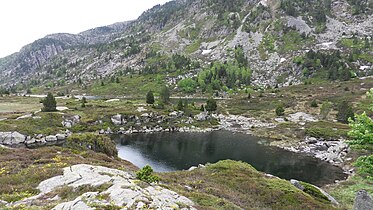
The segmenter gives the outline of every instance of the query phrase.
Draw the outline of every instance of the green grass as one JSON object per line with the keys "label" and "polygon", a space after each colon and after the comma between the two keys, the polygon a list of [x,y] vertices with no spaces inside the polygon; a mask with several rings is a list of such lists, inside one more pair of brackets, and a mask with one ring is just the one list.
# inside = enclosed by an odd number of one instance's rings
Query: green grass
{"label": "green grass", "polygon": [[350,209],[352,209],[356,195],[356,194],[359,190],[364,189],[372,196],[373,196],[373,182],[363,178],[357,175],[354,175],[347,180],[339,183],[335,185],[329,186],[327,189],[328,193],[332,196],[341,204],[341,208]]}
{"label": "green grass", "polygon": [[41,117],[40,119],[28,118],[18,120],[12,119],[8,119],[0,122],[0,131],[16,131],[21,133],[25,135],[42,134],[46,135],[55,134],[64,130],[61,123],[63,121],[61,113],[42,113],[42,112],[35,115],[36,116]]}
{"label": "green grass", "polygon": [[45,147],[37,149],[0,149],[0,200],[4,200],[9,202],[16,201],[38,194],[39,192],[36,188],[40,182],[49,178],[62,174],[62,168],[73,165],[80,164],[85,164],[98,165],[120,169],[124,168],[128,171],[133,171],[137,169],[131,164],[125,161],[114,158],[110,158],[103,154],[90,151],[72,151],[72,150],[60,147]]}
{"label": "green grass", "polygon": [[312,41],[310,40],[304,39],[297,31],[291,30],[290,31],[284,34],[281,38],[282,42],[283,42],[279,47],[280,54],[281,53],[286,53],[291,51],[295,51],[300,49],[305,45],[310,42]]}
{"label": "green grass", "polygon": [[5,115],[7,113],[19,113],[36,111],[40,110],[43,106],[39,103],[41,99],[36,98],[26,97],[16,97],[2,96],[4,97],[0,97],[0,113],[1,115]]}
{"label": "green grass", "polygon": [[354,44],[354,40],[351,38],[343,38],[340,40],[340,44],[345,47],[350,48],[363,49],[364,47],[364,41],[363,41],[359,39],[358,38],[358,42]]}
{"label": "green grass", "polygon": [[341,138],[341,137],[346,139],[347,138],[347,134],[350,129],[348,125],[339,123],[335,123],[326,121],[320,121],[318,122],[314,122],[307,124],[306,130],[305,131],[306,135],[307,135],[318,138],[323,138],[327,140],[333,140]]}
{"label": "green grass", "polygon": [[[253,167],[246,163],[228,160],[224,160],[214,164],[210,164],[205,168],[196,169],[190,172],[183,171],[161,174],[162,182],[167,186],[178,191],[191,199],[202,209],[235,209],[239,208],[248,209],[335,209],[329,203],[321,202],[291,185],[288,181],[275,178],[269,178],[260,172],[256,171]],[[192,187],[193,191],[186,191],[185,185]]]}
{"label": "green grass", "polygon": [[101,82],[97,82],[88,87],[87,92],[92,95],[98,95],[108,97],[113,96],[111,97],[122,96],[140,96],[145,97],[146,93],[150,90],[156,93],[160,91],[160,90],[163,85],[163,81],[157,81],[157,78],[153,75],[134,75],[132,76],[128,76],[120,77],[120,83],[111,82],[107,81],[104,81],[104,86],[101,85]]}
{"label": "green grass", "polygon": [[185,49],[185,53],[190,54],[191,54],[197,51],[200,47],[202,41],[201,40],[197,40],[195,41],[191,44],[186,47]]}

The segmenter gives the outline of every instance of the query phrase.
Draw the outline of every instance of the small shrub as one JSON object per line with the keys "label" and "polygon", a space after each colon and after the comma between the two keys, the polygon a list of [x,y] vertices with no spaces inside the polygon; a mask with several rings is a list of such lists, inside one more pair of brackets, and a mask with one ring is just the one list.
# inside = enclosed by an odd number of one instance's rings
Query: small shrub
{"label": "small shrub", "polygon": [[363,156],[359,157],[355,163],[354,162],[354,166],[358,167],[358,173],[363,176],[364,176],[368,179],[373,181],[373,155],[369,155],[371,156]]}
{"label": "small shrub", "polygon": [[138,179],[145,182],[149,183],[158,182],[160,180],[158,176],[154,175],[152,175],[153,171],[153,170],[150,165],[146,165],[146,166],[142,168],[143,169],[137,171],[136,174],[137,179]]}
{"label": "small shrub", "polygon": [[183,103],[181,99],[178,100],[177,108],[180,112],[181,111],[185,108],[184,107]]}
{"label": "small shrub", "polygon": [[151,91],[149,91],[146,96],[146,103],[149,104],[154,104],[155,101],[153,92]]}
{"label": "small shrub", "polygon": [[217,109],[217,104],[215,99],[211,98],[207,100],[207,102],[206,107],[205,105],[206,110],[211,112],[212,111],[216,111]]}
{"label": "small shrub", "polygon": [[349,119],[349,118],[354,119],[354,113],[351,106],[345,101],[342,101],[338,108],[337,119],[337,121],[343,123],[347,124]]}
{"label": "small shrub", "polygon": [[328,102],[324,102],[321,107],[320,110],[320,118],[323,120],[325,120],[330,112],[333,106],[333,104],[332,103],[327,101]]}
{"label": "small shrub", "polygon": [[318,107],[318,104],[316,100],[317,99],[313,99],[310,105],[310,106],[315,108]]}
{"label": "small shrub", "polygon": [[283,116],[285,111],[283,105],[279,105],[276,109],[275,111],[277,116]]}

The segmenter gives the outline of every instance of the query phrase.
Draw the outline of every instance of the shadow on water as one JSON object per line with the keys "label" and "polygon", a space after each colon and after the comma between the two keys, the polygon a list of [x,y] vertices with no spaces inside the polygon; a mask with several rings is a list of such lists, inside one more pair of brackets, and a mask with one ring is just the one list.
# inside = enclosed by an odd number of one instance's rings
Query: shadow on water
{"label": "shadow on water", "polygon": [[129,161],[141,168],[147,164],[153,167],[156,172],[163,172],[187,169],[198,164],[213,163],[224,159],[240,160],[250,164],[260,171],[275,175],[285,179],[297,179],[318,185],[322,185],[332,183],[336,180],[341,180],[346,178],[346,174],[339,168],[317,159],[301,154],[291,152],[275,147],[266,146],[258,143],[261,139],[249,135],[238,133],[233,133],[226,131],[217,131],[209,133],[167,133],[139,134],[116,136],[112,137],[118,142],[117,146],[119,153],[119,157]]}

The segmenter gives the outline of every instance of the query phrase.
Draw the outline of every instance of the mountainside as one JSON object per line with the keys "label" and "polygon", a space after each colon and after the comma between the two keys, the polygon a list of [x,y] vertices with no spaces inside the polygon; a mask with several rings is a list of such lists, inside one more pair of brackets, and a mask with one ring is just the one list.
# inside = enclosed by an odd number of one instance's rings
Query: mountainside
{"label": "mountainside", "polygon": [[373,74],[373,45],[371,35],[373,30],[372,1],[361,1],[351,0],[331,1],[311,0],[307,1],[273,0],[234,0],[230,1],[216,0],[175,0],[155,7],[143,13],[137,20],[89,30],[76,35],[68,34],[57,34],[49,35],[26,46],[18,53],[0,59],[0,86],[16,91],[39,86],[50,88],[76,84],[88,88],[96,81],[130,74],[157,75],[170,85],[176,84],[182,78],[193,77],[192,86],[199,87],[202,91],[241,88],[248,85],[259,86],[282,86],[301,82],[311,78],[317,78],[329,80],[346,80],[355,76],[365,76]]}

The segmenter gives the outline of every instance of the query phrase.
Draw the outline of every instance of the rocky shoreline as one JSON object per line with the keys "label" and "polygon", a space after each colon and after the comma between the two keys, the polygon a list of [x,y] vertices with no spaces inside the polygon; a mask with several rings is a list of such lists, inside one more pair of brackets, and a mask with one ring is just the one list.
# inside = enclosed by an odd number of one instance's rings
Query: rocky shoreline
{"label": "rocky shoreline", "polygon": [[[139,116],[133,115],[126,116],[118,114],[111,117],[112,123],[117,127],[113,131],[109,126],[106,130],[102,129],[96,132],[99,134],[108,135],[125,135],[141,133],[181,132],[197,133],[202,132],[210,132],[218,130],[225,130],[233,132],[240,132],[248,134],[255,135],[255,129],[259,129],[263,128],[268,129],[274,128],[278,125],[275,123],[262,120],[235,115],[209,114],[207,111],[193,117],[185,117],[182,111],[170,113],[168,116],[158,115],[151,113],[144,113]],[[272,141],[270,145],[279,147],[283,149],[298,153],[303,153],[322,160],[334,165],[342,167],[350,150],[344,139],[328,140],[306,136],[305,138],[297,142],[276,141]],[[0,145],[12,147],[22,147],[33,148],[41,146],[62,145],[68,136],[72,134],[68,129],[76,124],[80,123],[80,116],[76,115],[64,118],[62,124],[67,130],[63,133],[52,135],[48,135],[36,134],[31,136],[27,136],[17,132],[0,132]],[[303,113],[294,113],[286,119],[304,126],[304,122],[313,122],[317,120],[313,116]],[[213,127],[203,128],[197,127],[191,124],[196,121],[206,121],[212,119],[216,119],[219,125]],[[171,126],[163,127],[159,125],[169,121],[174,120],[181,124],[192,125],[183,127]],[[282,122],[282,119],[276,117],[275,122]],[[134,126],[128,126],[129,123]],[[100,124],[103,122],[95,122]]]}
{"label": "rocky shoreline", "polygon": [[21,147],[34,148],[44,146],[46,146],[61,145],[71,133],[71,132],[66,131],[68,132],[54,135],[47,135],[47,136],[40,134],[36,134],[32,136],[30,136],[24,135],[18,132],[0,132],[0,145],[2,145],[8,147]]}
{"label": "rocky shoreline", "polygon": [[[344,139],[327,140],[320,138],[319,139],[307,136],[296,143],[292,142],[292,143],[281,141],[274,140],[270,145],[279,147],[286,150],[293,152],[306,154],[322,160],[336,166],[343,167],[343,163],[347,160],[347,155],[350,150],[348,144],[346,144]],[[240,132],[252,135],[255,135],[254,128],[275,128],[276,124],[269,122],[262,121],[254,118],[248,118],[243,116],[229,115],[220,115],[216,116],[220,123],[219,129],[222,129],[234,132]],[[317,120],[311,116],[304,113],[296,113],[289,116],[288,120],[304,125],[305,122],[314,122]],[[351,173],[348,168],[344,171]],[[274,119],[277,121],[282,121],[279,119]]]}

